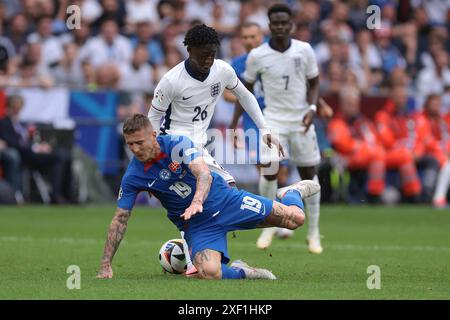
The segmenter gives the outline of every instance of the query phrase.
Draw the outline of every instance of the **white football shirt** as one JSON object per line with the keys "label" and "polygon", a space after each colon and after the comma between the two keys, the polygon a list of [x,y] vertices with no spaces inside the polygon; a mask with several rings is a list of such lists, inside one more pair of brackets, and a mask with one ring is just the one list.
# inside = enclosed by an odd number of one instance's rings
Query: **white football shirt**
{"label": "white football shirt", "polygon": [[246,62],[246,69],[243,76],[245,80],[250,83],[254,83],[259,75],[261,76],[262,86],[264,93],[266,107],[263,112],[268,124],[281,123],[300,128],[301,122],[309,107],[306,99],[307,95],[307,80],[319,76],[319,71],[315,55],[313,49],[307,42],[291,39],[290,47],[286,51],[282,52],[275,50],[267,43],[265,43],[251,51]]}
{"label": "white football shirt", "polygon": [[157,85],[152,103],[152,107],[161,112],[165,112],[165,116],[161,128],[162,133],[188,136],[194,143],[204,145],[207,139],[206,131],[210,123],[218,100],[225,88],[232,90],[237,87],[240,82],[233,68],[223,60],[215,59],[207,77],[204,81],[199,81],[191,75],[192,71],[186,61],[181,62],[166,73]]}

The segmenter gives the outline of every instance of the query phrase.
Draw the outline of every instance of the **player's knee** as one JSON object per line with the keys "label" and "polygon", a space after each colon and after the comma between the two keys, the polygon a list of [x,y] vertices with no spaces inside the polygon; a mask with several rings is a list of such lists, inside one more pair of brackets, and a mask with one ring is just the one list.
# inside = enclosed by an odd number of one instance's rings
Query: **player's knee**
{"label": "player's knee", "polygon": [[205,279],[221,279],[221,267],[220,263],[210,262],[205,262],[200,265],[196,266],[200,278]]}

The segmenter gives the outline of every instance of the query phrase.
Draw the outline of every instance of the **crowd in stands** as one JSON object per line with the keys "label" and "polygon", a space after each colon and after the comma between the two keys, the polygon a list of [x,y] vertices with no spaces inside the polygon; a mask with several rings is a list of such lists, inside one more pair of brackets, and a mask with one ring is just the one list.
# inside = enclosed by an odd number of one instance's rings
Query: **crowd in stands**
{"label": "crowd in stands", "polygon": [[[399,173],[399,188],[407,199],[426,194],[428,201],[433,201],[436,206],[445,206],[446,190],[443,176],[450,176],[448,160],[450,153],[450,69],[449,65],[450,39],[450,2],[445,0],[284,0],[295,10],[293,37],[310,43],[314,48],[320,69],[321,95],[329,100],[336,113],[330,123],[325,125],[326,157],[338,157],[344,166],[355,172],[365,171],[368,197],[376,202],[385,190],[387,172],[393,170]],[[245,53],[237,31],[245,21],[258,22],[268,35],[267,7],[275,1],[258,0],[75,0],[0,0],[0,89],[11,95],[15,88],[40,87],[46,89],[60,86],[89,91],[116,90],[126,97],[118,110],[118,122],[134,112],[147,112],[149,100],[156,84],[164,73],[187,57],[187,52],[182,43],[186,31],[194,24],[204,23],[215,28],[221,36],[221,46],[218,58],[228,61]],[[0,135],[0,159],[4,177],[19,191],[21,185],[12,178],[4,159],[21,156],[23,165],[29,166],[28,155],[35,156],[36,150],[18,148]],[[76,5],[81,9],[80,25],[70,30],[66,21],[71,14],[66,10],[69,5]],[[380,9],[380,18],[375,29],[367,24],[369,15],[366,11],[371,4]],[[365,110],[364,100],[369,97],[386,97],[370,114]],[[44,150],[57,164],[58,170],[67,165],[68,160],[50,150]],[[61,181],[52,181],[55,191]],[[19,130],[13,119],[10,128]],[[9,101],[17,104],[20,97],[15,97]],[[214,126],[228,125],[217,121]],[[62,195],[55,194],[55,203]],[[425,174],[434,170],[435,176]],[[2,131],[6,130],[2,121]]]}

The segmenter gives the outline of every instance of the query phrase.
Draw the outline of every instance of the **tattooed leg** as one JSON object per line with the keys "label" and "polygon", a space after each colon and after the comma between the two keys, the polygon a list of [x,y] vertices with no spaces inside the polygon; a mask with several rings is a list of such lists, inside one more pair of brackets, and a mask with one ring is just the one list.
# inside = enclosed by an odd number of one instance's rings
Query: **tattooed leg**
{"label": "tattooed leg", "polygon": [[264,221],[260,223],[257,227],[261,228],[274,226],[279,227],[285,228],[293,230],[303,225],[305,219],[305,215],[303,211],[299,207],[295,206],[287,206],[274,200],[271,213],[267,217]]}
{"label": "tattooed leg", "polygon": [[194,264],[198,271],[198,278],[207,279],[221,279],[221,253],[217,251],[209,249],[206,249],[201,251],[197,252],[194,258]]}

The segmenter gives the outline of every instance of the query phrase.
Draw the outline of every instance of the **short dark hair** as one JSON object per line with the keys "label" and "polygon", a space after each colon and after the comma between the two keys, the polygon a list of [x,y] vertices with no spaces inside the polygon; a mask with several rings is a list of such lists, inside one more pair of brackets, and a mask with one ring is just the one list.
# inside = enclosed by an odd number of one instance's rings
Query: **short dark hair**
{"label": "short dark hair", "polygon": [[292,11],[288,5],[281,3],[276,3],[270,7],[268,11],[268,16],[270,20],[270,18],[271,14],[280,12],[284,12],[288,14],[290,18],[291,16],[292,18]]}
{"label": "short dark hair", "polygon": [[146,116],[142,114],[133,114],[133,115],[125,120],[123,127],[123,134],[132,134],[144,128],[149,127],[151,128],[151,124],[147,116]]}
{"label": "short dark hair", "polygon": [[215,29],[214,29],[203,24],[199,25],[196,25],[187,31],[183,44],[188,47],[196,47],[211,44],[220,45],[219,36]]}

